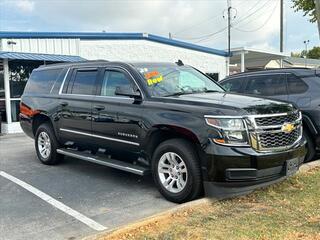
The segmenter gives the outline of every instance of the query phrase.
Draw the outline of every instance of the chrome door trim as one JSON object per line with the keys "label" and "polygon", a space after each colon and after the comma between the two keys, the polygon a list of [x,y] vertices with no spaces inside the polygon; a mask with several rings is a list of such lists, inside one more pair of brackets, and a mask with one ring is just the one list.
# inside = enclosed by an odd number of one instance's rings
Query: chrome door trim
{"label": "chrome door trim", "polygon": [[97,138],[104,139],[108,140],[122,143],[129,144],[137,146],[140,146],[140,144],[136,142],[129,141],[115,138],[102,136],[100,135],[92,134],[78,131],[62,128],[60,128],[60,131],[68,132],[82,135],[93,137]]}

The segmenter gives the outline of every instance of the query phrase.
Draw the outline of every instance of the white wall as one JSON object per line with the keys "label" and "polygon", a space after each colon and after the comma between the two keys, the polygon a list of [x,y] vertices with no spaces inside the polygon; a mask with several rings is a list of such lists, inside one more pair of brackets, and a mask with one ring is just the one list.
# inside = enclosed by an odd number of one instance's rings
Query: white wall
{"label": "white wall", "polygon": [[[1,46],[0,50],[3,51],[24,52],[50,54],[71,55],[79,55],[79,45],[80,39],[58,39],[60,38],[52,39],[44,39],[40,38],[38,39],[0,39],[1,43],[0,46]],[[15,44],[8,44],[9,41],[17,43]]]}
{"label": "white wall", "polygon": [[221,56],[216,55],[183,48],[145,40],[80,40],[80,56],[84,58],[92,60],[99,59],[103,59],[113,61],[144,61],[167,62],[176,62],[179,58],[186,64],[193,66],[204,72],[212,73],[218,71],[220,80],[226,76],[226,58]]}

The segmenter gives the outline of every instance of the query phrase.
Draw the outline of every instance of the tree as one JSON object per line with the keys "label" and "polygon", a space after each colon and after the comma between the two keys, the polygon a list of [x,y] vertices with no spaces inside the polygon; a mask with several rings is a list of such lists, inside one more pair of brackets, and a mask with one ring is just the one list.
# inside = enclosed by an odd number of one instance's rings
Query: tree
{"label": "tree", "polygon": [[302,50],[301,52],[291,52],[291,57],[297,57],[302,58],[306,57],[312,59],[320,59],[320,47],[312,47],[314,48],[310,49],[307,53],[306,50]]}
{"label": "tree", "polygon": [[301,53],[299,52],[291,52],[291,57],[301,57]]}
{"label": "tree", "polygon": [[302,11],[304,12],[304,16],[308,15],[310,19],[308,20],[313,23],[317,21],[317,17],[316,8],[314,0],[292,0],[294,5],[293,6],[294,10],[297,11]]}
{"label": "tree", "polygon": [[320,47],[314,47],[314,48],[309,51],[308,50],[307,56],[308,58],[315,59],[320,59]]}

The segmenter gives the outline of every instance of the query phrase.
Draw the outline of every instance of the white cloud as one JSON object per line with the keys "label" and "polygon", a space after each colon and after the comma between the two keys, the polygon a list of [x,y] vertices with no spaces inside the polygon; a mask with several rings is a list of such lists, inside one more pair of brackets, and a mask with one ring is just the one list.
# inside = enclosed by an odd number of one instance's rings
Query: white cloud
{"label": "white cloud", "polygon": [[14,1],[15,4],[19,9],[20,10],[24,12],[30,13],[31,12],[34,10],[34,4],[36,4],[32,1],[28,0],[17,0],[19,1]]}
{"label": "white cloud", "polygon": [[[7,19],[3,20],[2,28],[12,28],[17,19],[13,21],[7,20],[12,16],[18,16],[27,22],[24,27],[17,23],[14,27],[23,29],[30,28],[40,31],[101,31],[105,30],[109,32],[147,32],[167,36],[169,32],[173,33],[173,37],[211,47],[222,49],[227,48],[227,33],[226,28],[227,22],[222,16],[227,7],[227,0],[203,0],[199,1],[185,0],[170,1],[166,0],[84,0],[9,0],[10,3],[14,2],[17,7],[7,11],[2,6],[0,10]],[[231,31],[232,47],[244,46],[279,49],[279,21],[280,17],[279,4],[280,0],[233,0],[232,5],[237,13],[233,23],[236,28]],[[300,36],[316,32],[301,14],[294,13],[292,9],[288,6],[289,0],[286,0],[288,14],[287,28],[288,32],[287,36],[296,35]],[[298,40],[288,38],[285,42],[292,45],[286,49],[292,49]],[[222,31],[209,38],[199,38],[205,35],[211,34],[220,30]],[[21,12],[26,13],[27,18]]]}

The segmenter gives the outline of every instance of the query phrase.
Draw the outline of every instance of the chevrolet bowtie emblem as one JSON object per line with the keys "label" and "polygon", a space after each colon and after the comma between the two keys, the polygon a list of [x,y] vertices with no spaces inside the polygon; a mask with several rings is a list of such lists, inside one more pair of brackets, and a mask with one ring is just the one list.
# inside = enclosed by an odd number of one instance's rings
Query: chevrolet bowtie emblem
{"label": "chevrolet bowtie emblem", "polygon": [[295,128],[295,125],[288,123],[284,123],[281,128],[282,131],[286,133],[291,133],[294,129],[295,131],[296,126]]}

